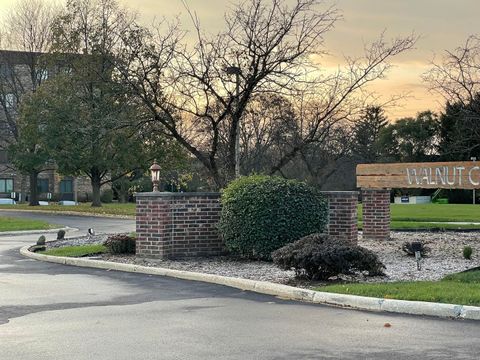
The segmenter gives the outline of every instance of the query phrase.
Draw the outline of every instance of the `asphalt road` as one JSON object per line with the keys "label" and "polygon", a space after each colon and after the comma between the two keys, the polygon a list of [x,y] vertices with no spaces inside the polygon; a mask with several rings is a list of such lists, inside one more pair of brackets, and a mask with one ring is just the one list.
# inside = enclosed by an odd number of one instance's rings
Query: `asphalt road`
{"label": "asphalt road", "polygon": [[[478,359],[480,355],[480,322],[444,320],[431,318],[372,313],[292,302],[221,286],[154,276],[72,267],[40,262],[24,258],[18,252],[19,247],[35,241],[37,236],[0,236],[0,359],[100,359],[104,360],[135,359],[381,359]],[[44,218],[55,223],[80,228],[82,232],[92,226],[99,232],[133,231],[133,221],[123,220],[21,213],[14,215]],[[2,211],[0,216],[8,216]]]}

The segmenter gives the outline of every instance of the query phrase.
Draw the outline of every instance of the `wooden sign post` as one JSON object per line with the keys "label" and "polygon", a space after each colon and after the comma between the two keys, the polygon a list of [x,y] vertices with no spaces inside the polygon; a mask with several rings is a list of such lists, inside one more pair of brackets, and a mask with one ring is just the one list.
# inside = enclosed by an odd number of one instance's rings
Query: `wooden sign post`
{"label": "wooden sign post", "polygon": [[357,187],[368,189],[396,188],[431,188],[454,189],[471,189],[480,188],[480,164],[477,162],[470,161],[468,162],[446,162],[424,163],[402,163],[380,164],[361,164],[357,166]]}
{"label": "wooden sign post", "polygon": [[462,162],[407,163],[369,164],[361,164],[357,166],[357,187],[362,188],[363,210],[363,237],[381,240],[388,239],[390,235],[390,188],[413,188],[458,189],[473,189],[480,188],[480,162],[470,161]]}

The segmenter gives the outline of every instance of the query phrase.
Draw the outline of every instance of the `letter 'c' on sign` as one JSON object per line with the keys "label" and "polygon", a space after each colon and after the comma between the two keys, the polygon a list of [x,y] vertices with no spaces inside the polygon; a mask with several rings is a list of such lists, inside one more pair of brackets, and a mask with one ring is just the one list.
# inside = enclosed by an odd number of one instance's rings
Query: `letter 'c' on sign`
{"label": "letter 'c' on sign", "polygon": [[[472,177],[472,172],[475,170],[480,171],[480,167],[478,166],[473,166],[469,171],[469,182],[473,185],[478,186],[476,185],[480,185],[480,181],[474,181],[474,179]],[[478,175],[477,178],[479,178]]]}

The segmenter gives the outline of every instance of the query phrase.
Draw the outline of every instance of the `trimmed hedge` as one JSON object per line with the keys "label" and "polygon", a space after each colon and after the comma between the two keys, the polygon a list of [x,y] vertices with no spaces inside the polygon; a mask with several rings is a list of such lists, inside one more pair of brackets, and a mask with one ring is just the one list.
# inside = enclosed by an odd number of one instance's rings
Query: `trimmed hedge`
{"label": "trimmed hedge", "polygon": [[326,280],[333,276],[341,274],[351,274],[357,271],[365,271],[370,276],[382,275],[385,268],[378,258],[376,254],[365,248],[341,240],[329,238],[327,234],[311,234],[291,244],[289,244],[273,252],[272,256],[274,263],[282,269],[287,270],[294,269],[297,277],[313,280]]}
{"label": "trimmed hedge", "polygon": [[228,187],[222,192],[222,210],[219,228],[221,234],[227,247],[231,252],[245,257],[259,259],[270,259],[273,251],[308,234],[324,231],[327,225],[328,213],[328,204],[326,198],[316,189],[309,186],[303,182],[275,177],[255,175],[240,178],[230,183]]}
{"label": "trimmed hedge", "polygon": [[136,250],[136,240],[131,236],[124,234],[118,234],[114,235],[110,235],[107,239],[103,244],[107,248],[109,253],[114,254],[135,254]]}

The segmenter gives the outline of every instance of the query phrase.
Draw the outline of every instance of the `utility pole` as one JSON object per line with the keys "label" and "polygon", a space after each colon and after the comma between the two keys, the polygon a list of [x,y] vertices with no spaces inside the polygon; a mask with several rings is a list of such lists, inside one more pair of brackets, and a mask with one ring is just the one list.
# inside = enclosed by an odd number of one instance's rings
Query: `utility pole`
{"label": "utility pole", "polygon": [[[240,119],[237,119],[235,126],[235,135],[236,133],[235,140],[235,178],[240,178]],[[235,112],[239,113],[238,112],[239,108],[240,82],[241,69],[236,66],[231,66],[226,69],[227,74],[231,75],[235,75],[236,81],[236,101]]]}
{"label": "utility pole", "polygon": [[[476,190],[474,187],[473,192],[473,204],[475,204],[476,203],[475,198],[476,194]],[[471,157],[471,159],[474,163],[475,162],[477,158],[475,157]]]}

